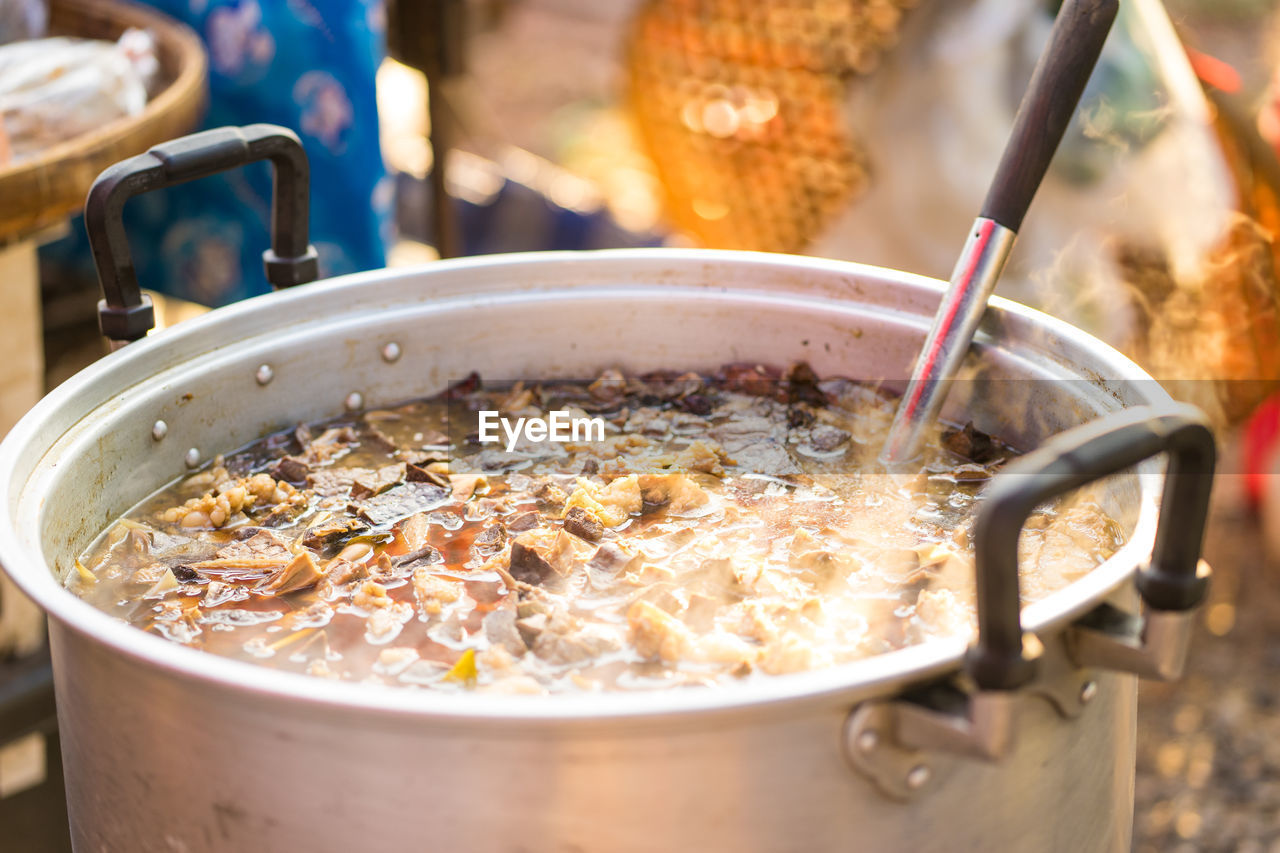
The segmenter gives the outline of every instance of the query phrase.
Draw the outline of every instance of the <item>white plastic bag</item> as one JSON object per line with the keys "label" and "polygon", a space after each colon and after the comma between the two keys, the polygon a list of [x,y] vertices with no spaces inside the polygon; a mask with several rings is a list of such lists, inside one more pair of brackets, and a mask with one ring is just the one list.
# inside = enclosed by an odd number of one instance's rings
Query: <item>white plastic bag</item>
{"label": "white plastic bag", "polygon": [[4,138],[0,140],[0,166],[36,155],[47,148],[104,125],[117,118],[140,114],[147,104],[148,93],[159,71],[153,36],[146,32],[131,28],[115,42],[55,37],[0,46],[0,118]]}

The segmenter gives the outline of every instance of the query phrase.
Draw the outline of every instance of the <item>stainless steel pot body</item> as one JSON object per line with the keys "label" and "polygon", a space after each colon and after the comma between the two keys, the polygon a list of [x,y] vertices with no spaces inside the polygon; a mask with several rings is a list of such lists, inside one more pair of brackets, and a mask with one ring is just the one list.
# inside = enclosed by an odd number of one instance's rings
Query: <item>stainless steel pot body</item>
{"label": "stainless steel pot body", "polygon": [[[886,799],[846,761],[843,730],[851,708],[959,668],[964,642],[935,642],[838,668],[721,690],[544,697],[446,696],[307,678],[190,651],[112,620],[61,588],[75,557],[113,518],[194,462],[299,421],[431,393],[474,369],[492,379],[589,375],[603,367],[709,369],[726,362],[808,360],[819,373],[896,382],[906,376],[942,292],[939,282],[851,264],[746,253],[655,250],[491,257],[333,279],[223,308],[113,353],[52,392],[0,444],[0,563],[49,613],[73,839],[80,851],[401,850],[516,851],[791,850],[1125,850],[1131,827],[1136,687],[1129,676],[1101,674],[1093,701],[1070,721],[1034,695],[1020,701],[1016,749],[1000,763],[938,757],[930,792],[905,804]],[[952,412],[1025,446],[1111,410],[1169,400],[1137,366],[1078,330],[998,299],[979,332],[974,358],[982,380],[953,395]],[[1073,619],[1103,600],[1129,601],[1132,573],[1149,551],[1158,512],[1159,468],[1109,480],[1106,506],[1130,528],[1130,544],[1080,582],[1024,609],[1024,624],[1050,644]]]}

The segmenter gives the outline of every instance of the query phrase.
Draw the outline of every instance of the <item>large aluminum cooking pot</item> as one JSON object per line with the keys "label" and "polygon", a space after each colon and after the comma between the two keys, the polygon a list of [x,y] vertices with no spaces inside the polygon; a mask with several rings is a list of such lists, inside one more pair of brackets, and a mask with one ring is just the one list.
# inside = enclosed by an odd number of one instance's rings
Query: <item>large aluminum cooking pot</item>
{"label": "large aluminum cooking pot", "polygon": [[[295,422],[432,393],[473,370],[492,378],[589,376],[601,369],[710,369],[729,361],[808,362],[820,373],[893,381],[906,375],[940,297],[941,283],[898,272],[806,258],[732,252],[644,250],[497,256],[347,276],[248,300],[123,347],[66,382],[34,408],[0,445],[0,564],[48,614],[74,844],[80,851],[409,850],[509,851],[800,850],[1126,850],[1130,837],[1137,672],[1175,673],[1204,573],[1195,569],[1213,450],[1209,433],[1130,361],[1076,329],[1008,301],[994,300],[973,349],[980,377],[951,401],[951,413],[1029,449],[1062,431],[1131,406],[1155,407],[1060,437],[998,477],[978,532],[982,642],[935,641],[836,668],[720,688],[539,697],[442,694],[331,681],[271,670],[181,647],[117,621],[62,588],[75,558],[104,526],[154,489],[214,455]],[[1129,543],[1088,576],[1017,614],[1015,548],[1022,517],[1035,501],[1164,451],[1176,476],[1152,459],[1105,481],[1102,503],[1129,531]]]}

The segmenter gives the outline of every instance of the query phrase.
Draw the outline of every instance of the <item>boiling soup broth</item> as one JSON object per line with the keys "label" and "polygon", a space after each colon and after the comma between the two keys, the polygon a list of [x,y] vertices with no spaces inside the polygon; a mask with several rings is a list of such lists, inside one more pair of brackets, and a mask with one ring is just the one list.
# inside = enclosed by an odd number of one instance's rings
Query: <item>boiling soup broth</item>
{"label": "boiling soup broth", "polygon": [[[757,366],[730,365],[711,375],[660,373],[636,377],[610,371],[590,382],[482,383],[474,375],[434,397],[274,433],[157,492],[109,527],[82,556],[68,582],[74,593],[131,625],[192,648],[312,676],[441,690],[540,693],[710,685],[827,667],[941,637],[970,636],[975,622],[971,528],[984,485],[1015,452],[970,427],[943,430],[910,474],[890,476],[874,461],[893,415],[894,401],[863,385],[841,379],[820,380],[802,363],[783,373]],[[1021,540],[1024,599],[1039,599],[1090,571],[1123,544],[1122,531],[1094,502],[1086,498],[1037,510]]]}

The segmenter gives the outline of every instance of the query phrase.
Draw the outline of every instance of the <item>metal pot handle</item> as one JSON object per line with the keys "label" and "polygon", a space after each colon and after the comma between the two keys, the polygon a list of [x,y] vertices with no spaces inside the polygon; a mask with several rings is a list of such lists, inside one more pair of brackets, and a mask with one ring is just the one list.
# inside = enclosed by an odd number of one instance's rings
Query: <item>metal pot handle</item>
{"label": "metal pot handle", "polygon": [[[1007,756],[1014,742],[1016,705],[1024,691],[1042,694],[1065,717],[1076,717],[1097,691],[1097,683],[1086,674],[1090,667],[1166,679],[1180,675],[1190,634],[1192,611],[1205,595],[1209,570],[1199,559],[1216,455],[1214,440],[1203,415],[1189,406],[1173,410],[1129,409],[1062,434],[1008,465],[991,483],[983,497],[975,525],[979,633],[966,655],[965,670],[978,689],[969,690],[950,680],[921,685],[894,699],[865,701],[854,708],[845,723],[845,753],[854,768],[890,798],[906,801],[919,796],[936,782],[933,753],[995,761]],[[1136,584],[1145,606],[1140,618],[1104,602],[1074,623],[1038,657],[1027,652],[1020,617],[1017,542],[1026,519],[1039,504],[1162,453],[1170,455],[1151,562],[1138,573]]]}
{"label": "metal pot handle", "polygon": [[1208,577],[1200,568],[1200,556],[1216,457],[1214,438],[1203,414],[1190,407],[1180,407],[1176,413],[1157,413],[1149,408],[1133,408],[1066,432],[1010,464],[992,482],[983,497],[974,529],[977,582],[978,637],[966,657],[966,671],[982,690],[1010,690],[1027,685],[1035,676],[1035,662],[1024,650],[1020,612],[1017,549],[1020,532],[1029,515],[1038,505],[1164,452],[1169,458],[1151,563],[1139,570],[1136,584],[1146,608],[1157,611],[1187,611],[1199,605],[1206,593]]}
{"label": "metal pot handle", "polygon": [[256,124],[243,127],[223,127],[199,132],[158,145],[143,154],[112,165],[101,173],[89,191],[85,209],[86,228],[104,297],[98,305],[101,332],[114,342],[124,343],[142,338],[155,325],[151,301],[140,291],[122,218],[123,208],[129,198],[159,188],[180,184],[261,160],[269,160],[273,167],[271,248],[263,253],[267,280],[277,289],[313,281],[318,277],[317,250],[309,242],[309,163],[299,138],[288,128],[266,124]]}

